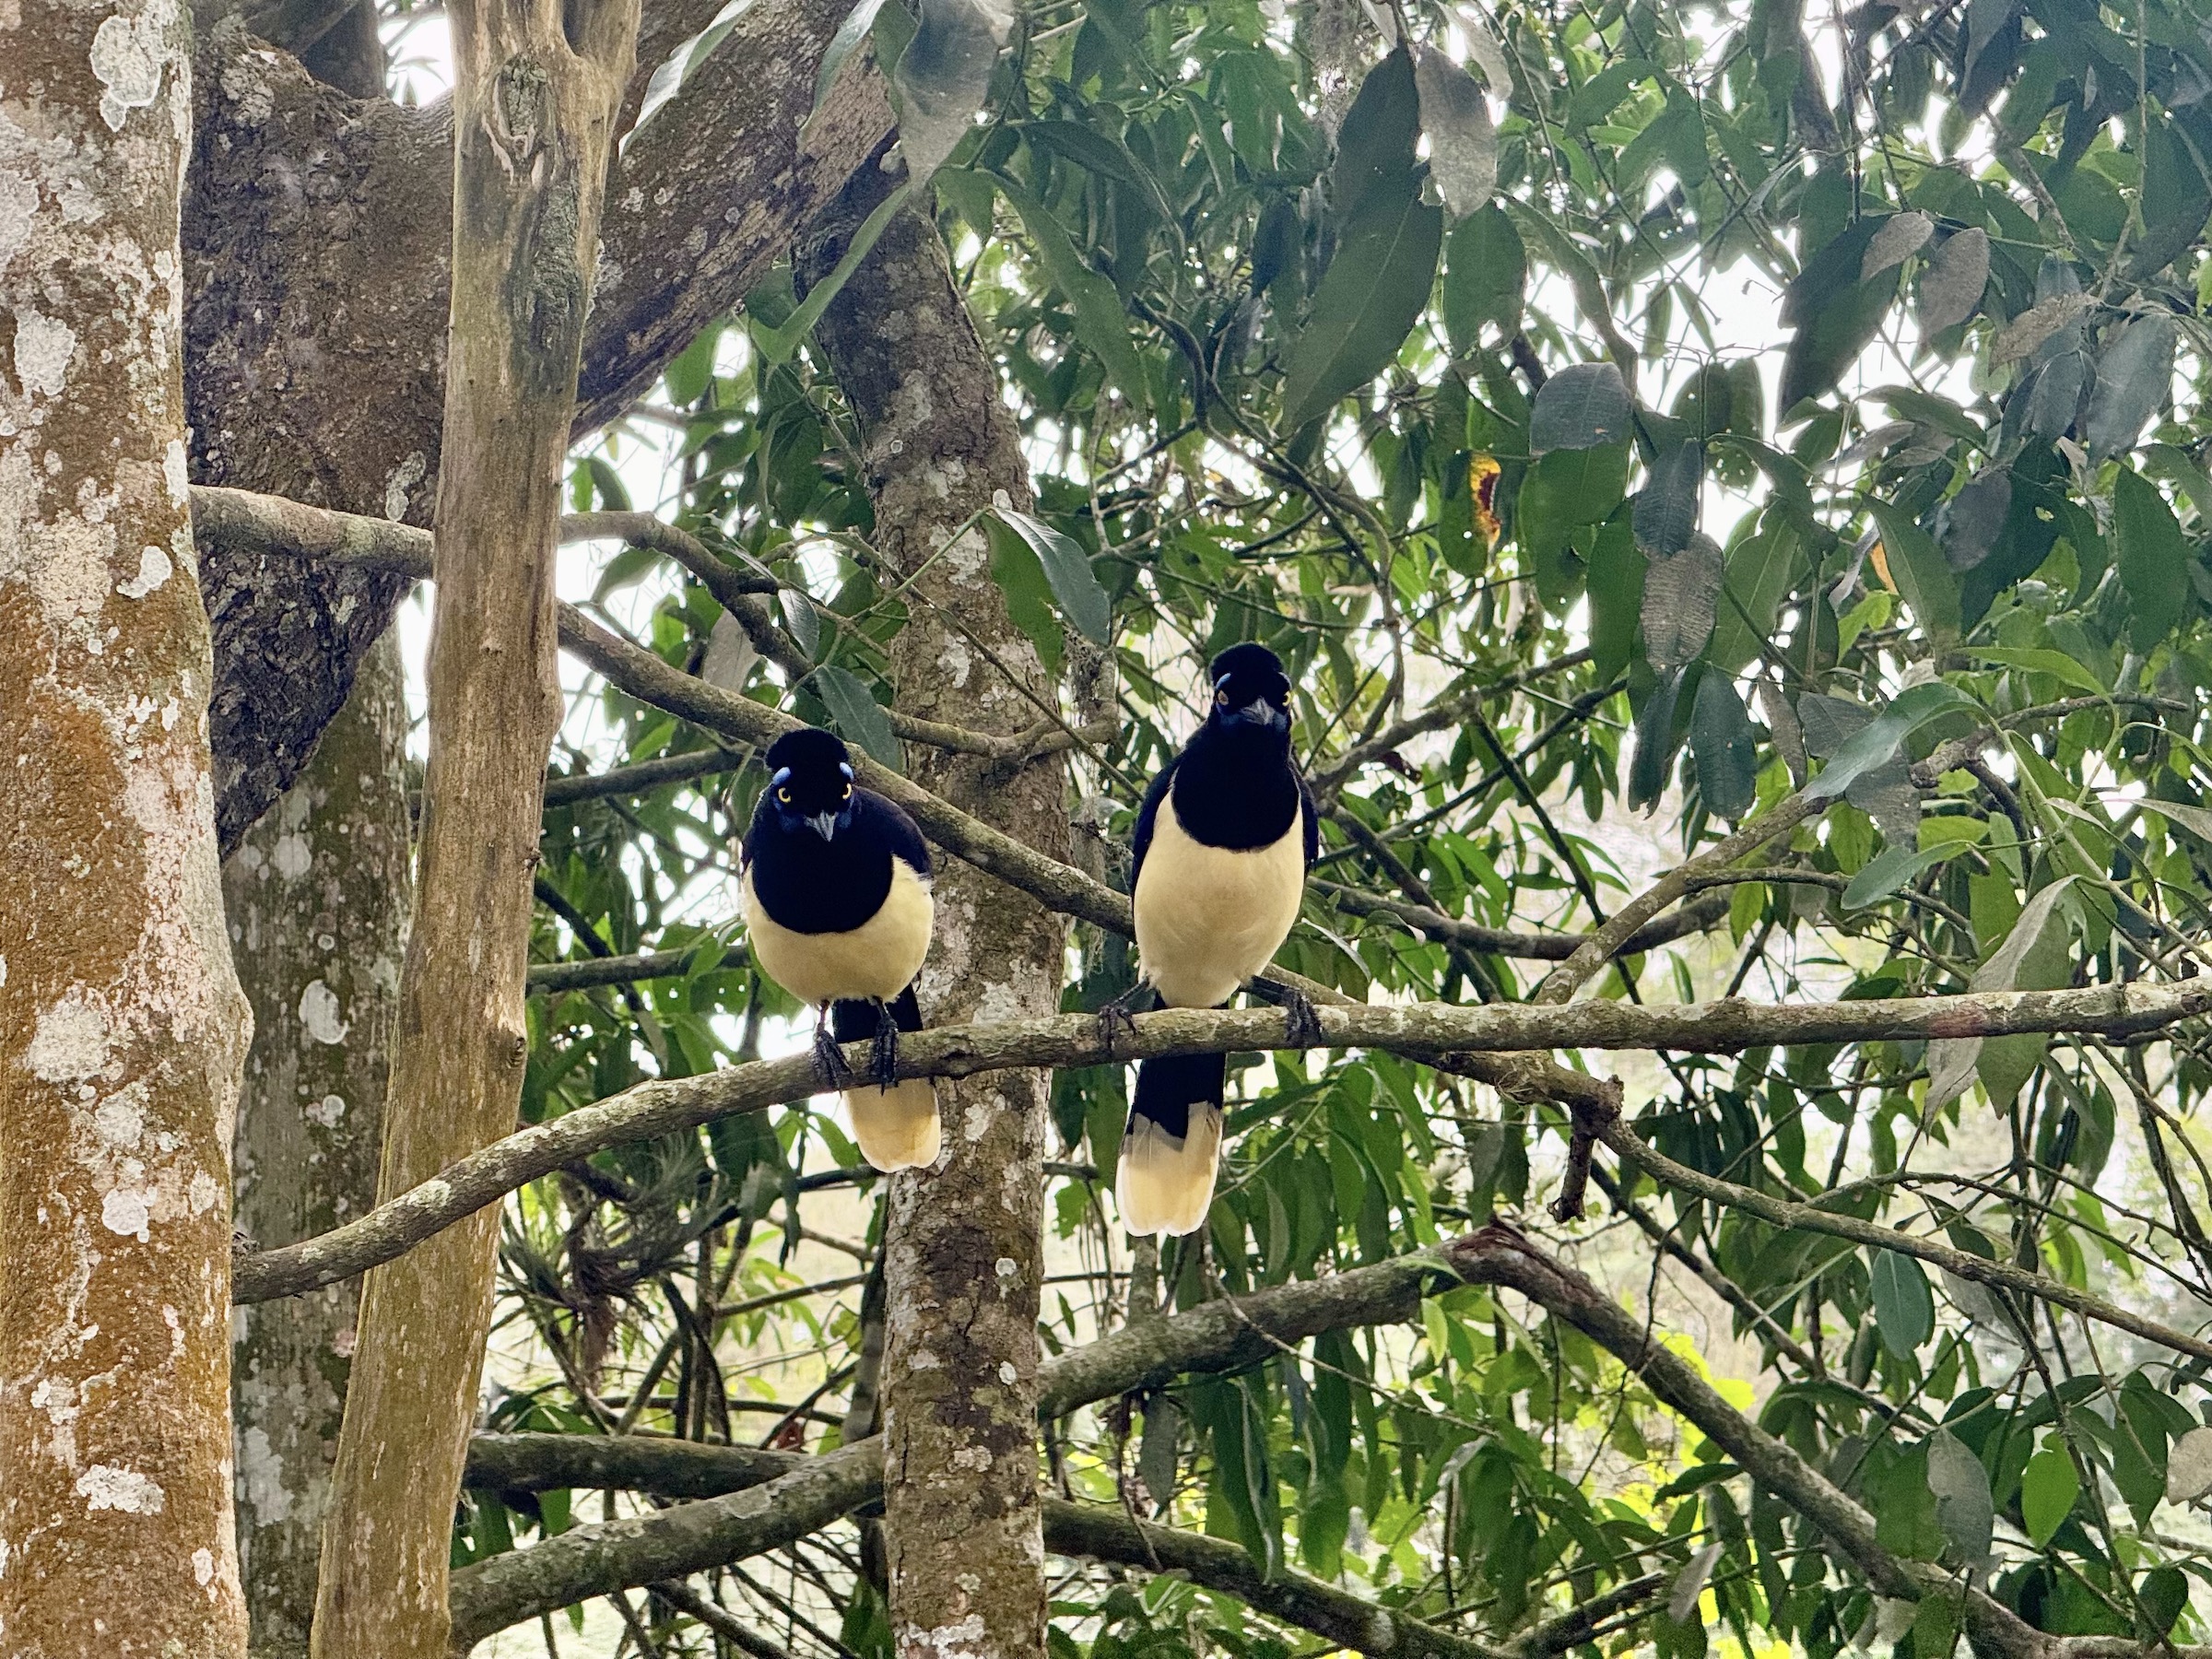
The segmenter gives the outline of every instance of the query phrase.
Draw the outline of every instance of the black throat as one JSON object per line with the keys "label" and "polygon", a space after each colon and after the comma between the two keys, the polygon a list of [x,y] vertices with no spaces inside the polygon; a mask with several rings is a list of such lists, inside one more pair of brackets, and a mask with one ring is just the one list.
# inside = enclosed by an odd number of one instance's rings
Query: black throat
{"label": "black throat", "polygon": [[851,825],[827,842],[809,828],[785,829],[764,796],[747,842],[756,900],[772,921],[796,934],[821,934],[851,931],[867,923],[881,908],[891,888],[893,854],[889,840],[871,814],[857,811]]}
{"label": "black throat", "polygon": [[1210,718],[1186,747],[1177,767],[1169,802],[1182,829],[1197,843],[1226,850],[1249,851],[1273,845],[1292,829],[1300,807],[1287,732],[1245,725],[1225,728]]}

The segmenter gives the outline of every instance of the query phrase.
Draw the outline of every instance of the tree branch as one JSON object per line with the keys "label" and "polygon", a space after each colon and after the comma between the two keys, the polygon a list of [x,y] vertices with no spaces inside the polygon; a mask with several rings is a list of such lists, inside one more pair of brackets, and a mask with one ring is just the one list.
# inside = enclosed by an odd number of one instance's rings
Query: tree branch
{"label": "tree branch", "polygon": [[[824,1455],[794,1458],[794,1466],[778,1475],[747,1450],[743,1472],[727,1447],[669,1451],[676,1441],[546,1435],[480,1437],[470,1456],[471,1482],[540,1490],[525,1467],[537,1459],[563,1474],[590,1468],[636,1489],[657,1490],[649,1478],[698,1483],[712,1469],[773,1477],[759,1485],[639,1517],[575,1529],[524,1551],[499,1556],[453,1575],[453,1615],[456,1646],[595,1594],[701,1571],[793,1542],[876,1498],[881,1490],[881,1441],[875,1435]],[[1413,1318],[1423,1282],[1452,1272],[1437,1255],[1417,1253],[1324,1279],[1274,1287],[1121,1332],[1039,1367],[1040,1407],[1053,1416],[1187,1373],[1234,1371],[1322,1332]],[[581,1453],[547,1445],[574,1439],[594,1449]],[[500,1478],[479,1483],[477,1469]]]}
{"label": "tree branch", "polygon": [[[692,949],[596,957],[586,960],[531,964],[527,971],[527,989],[534,994],[553,994],[599,986],[627,984],[641,980],[679,976],[688,972],[699,951]],[[724,961],[734,967],[743,961],[743,951],[725,951]]]}
{"label": "tree branch", "polygon": [[[1428,907],[1382,897],[1334,881],[1310,877],[1309,887],[1357,916],[1393,915],[1437,942],[1461,945],[1483,953],[1526,959],[1564,961],[1585,941],[1581,934],[1514,931],[1467,922]],[[1645,951],[1711,928],[1725,918],[1730,905],[1726,894],[1707,894],[1645,925],[1627,939],[1621,949],[1630,954]]]}

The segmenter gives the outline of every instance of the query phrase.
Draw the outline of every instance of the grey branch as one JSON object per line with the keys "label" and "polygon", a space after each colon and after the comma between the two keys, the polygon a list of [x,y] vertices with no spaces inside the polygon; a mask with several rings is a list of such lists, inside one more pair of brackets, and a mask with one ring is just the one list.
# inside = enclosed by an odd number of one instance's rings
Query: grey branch
{"label": "grey branch", "polygon": [[[532,994],[565,992],[598,986],[625,984],[642,980],[681,976],[688,971],[699,952],[694,949],[605,956],[582,960],[532,964],[528,971],[527,988]],[[724,951],[724,966],[740,967],[746,959],[742,951]]]}

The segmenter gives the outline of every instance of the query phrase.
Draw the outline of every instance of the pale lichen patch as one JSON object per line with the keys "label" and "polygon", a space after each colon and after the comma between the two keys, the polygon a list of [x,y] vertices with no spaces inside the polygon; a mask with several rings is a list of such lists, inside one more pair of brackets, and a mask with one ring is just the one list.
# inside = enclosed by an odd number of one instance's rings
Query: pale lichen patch
{"label": "pale lichen patch", "polygon": [[141,1473],[117,1465],[98,1464],[86,1470],[76,1482],[75,1491],[86,1500],[88,1512],[110,1510],[147,1515],[159,1514],[165,1507],[166,1496],[160,1485]]}
{"label": "pale lichen patch", "polygon": [[124,597],[135,600],[143,599],[164,584],[174,571],[174,565],[168,554],[159,547],[150,545],[141,547],[137,574],[135,578],[117,584],[115,591]]}
{"label": "pale lichen patch", "polygon": [[138,17],[114,16],[104,20],[97,30],[91,46],[90,65],[104,88],[100,106],[100,118],[112,131],[122,132],[130,110],[152,105],[159,93],[170,53],[167,39],[177,18],[176,0],[155,0]]}
{"label": "pale lichen patch", "polygon": [[303,990],[298,1010],[301,1029],[312,1041],[327,1045],[342,1044],[350,1030],[350,1023],[343,1019],[341,1003],[335,993],[319,978],[311,982]]}
{"label": "pale lichen patch", "polygon": [[112,1065],[110,1024],[104,1012],[77,988],[41,1013],[24,1058],[33,1076],[45,1082],[60,1084],[102,1076]]}

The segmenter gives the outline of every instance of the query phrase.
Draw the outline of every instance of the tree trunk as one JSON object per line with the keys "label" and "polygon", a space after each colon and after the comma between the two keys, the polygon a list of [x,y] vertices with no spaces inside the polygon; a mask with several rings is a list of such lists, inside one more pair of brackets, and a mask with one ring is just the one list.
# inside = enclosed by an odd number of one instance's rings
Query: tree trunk
{"label": "tree trunk", "polygon": [[247,1631],[233,1542],[229,1423],[229,1136],[250,1021],[223,934],[206,716],[212,668],[187,507],[178,206],[189,123],[189,25],[173,4],[21,0],[0,12],[0,53],[17,120],[0,122],[0,335],[10,347],[0,382],[0,1630],[11,1655],[242,1655]]}
{"label": "tree trunk", "polygon": [[[442,456],[436,518],[440,552],[428,673],[430,722],[417,903],[404,965],[380,1190],[397,1194],[513,1128],[528,1047],[524,998],[547,750],[562,712],[555,656],[554,569],[559,500],[615,118],[635,52],[638,0],[534,0],[528,6],[465,0],[452,10],[456,68],[453,283]],[[312,1650],[322,1659],[444,1659],[450,1634],[447,1575],[451,1527],[490,1320],[498,1209],[490,1209],[368,1276],[323,1554]]]}
{"label": "tree trunk", "polygon": [[[440,469],[453,192],[451,102],[418,110],[347,97],[255,38],[234,18],[209,28],[200,48],[194,153],[186,207],[188,380],[193,481],[259,490],[341,510],[427,524]],[[850,0],[758,0],[672,102],[635,133],[612,171],[593,310],[586,324],[576,429],[586,432],[614,418],[709,322],[731,310],[884,137],[891,120],[880,80],[857,53],[800,143],[822,53]],[[276,799],[345,699],[357,663],[385,629],[405,583],[366,571],[330,571],[223,551],[209,557],[202,580],[216,629],[218,822],[226,849]],[[655,8],[661,48],[712,21],[717,0],[672,0]]]}
{"label": "tree trunk", "polygon": [[[224,865],[226,907],[241,977],[256,1017],[235,1142],[238,1228],[263,1247],[318,1235],[364,1212],[374,1204],[388,1064],[411,881],[404,754],[407,720],[398,645],[391,634],[369,654],[346,707],[326,732],[308,768]],[[356,1332],[359,1283],[352,1280],[241,1310],[232,1353],[240,1547],[255,1659],[302,1659],[308,1651],[322,1531]]]}
{"label": "tree trunk", "polygon": [[[886,1467],[885,1533],[893,1635],[908,1659],[1041,1659],[1046,1599],[1037,1480],[1036,1378],[1049,1072],[1012,1071],[938,1085],[947,1151],[935,1167],[893,1178],[886,1244],[888,1339],[883,1392]],[[817,335],[858,419],[881,554],[911,584],[908,622],[890,650],[900,710],[923,718],[1011,735],[1055,704],[1054,688],[993,580],[984,533],[956,528],[995,500],[1026,511],[1032,503],[1018,433],[956,287],[935,223],[910,213],[899,218],[826,314]],[[930,1023],[1053,1014],[1059,1007],[1065,944],[1065,919],[960,862],[938,870],[936,939],[921,981],[920,1004]],[[908,752],[915,782],[1056,859],[1068,856],[1063,757],[1004,762],[917,747]],[[815,280],[830,268],[885,182],[871,169],[840,205],[828,234],[799,256]]]}

